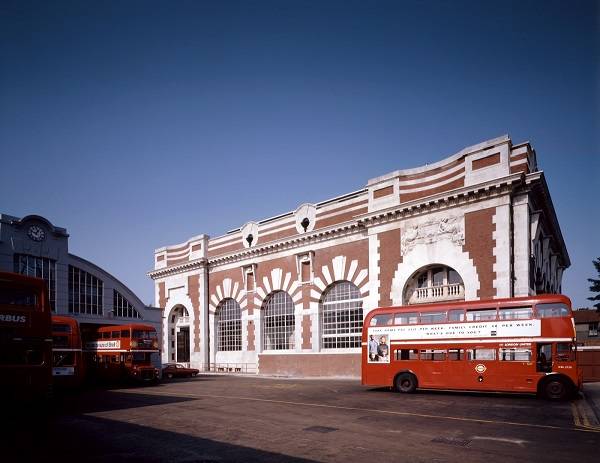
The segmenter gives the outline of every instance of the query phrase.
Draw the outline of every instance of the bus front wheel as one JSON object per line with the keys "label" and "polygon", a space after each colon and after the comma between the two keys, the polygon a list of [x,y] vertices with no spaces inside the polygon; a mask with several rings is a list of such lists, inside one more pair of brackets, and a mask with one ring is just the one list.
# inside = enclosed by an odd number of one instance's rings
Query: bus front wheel
{"label": "bus front wheel", "polygon": [[563,400],[567,398],[570,392],[570,388],[566,381],[561,378],[554,378],[546,381],[543,386],[543,393],[544,397],[550,400]]}
{"label": "bus front wheel", "polygon": [[416,377],[412,374],[408,373],[403,373],[396,377],[395,383],[396,391],[406,393],[411,393],[415,391],[417,387],[417,381]]}

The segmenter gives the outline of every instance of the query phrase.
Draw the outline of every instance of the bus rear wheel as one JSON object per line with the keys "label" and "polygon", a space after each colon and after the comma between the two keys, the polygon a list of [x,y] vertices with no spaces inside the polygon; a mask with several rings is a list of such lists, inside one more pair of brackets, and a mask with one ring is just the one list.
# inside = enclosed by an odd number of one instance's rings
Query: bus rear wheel
{"label": "bus rear wheel", "polygon": [[417,387],[417,381],[416,377],[412,374],[408,373],[404,373],[397,376],[395,380],[395,387],[398,392],[407,393],[411,393],[415,391]]}
{"label": "bus rear wheel", "polygon": [[545,382],[543,386],[543,393],[544,397],[550,400],[565,400],[569,396],[570,392],[569,386],[566,381],[561,378],[553,378]]}

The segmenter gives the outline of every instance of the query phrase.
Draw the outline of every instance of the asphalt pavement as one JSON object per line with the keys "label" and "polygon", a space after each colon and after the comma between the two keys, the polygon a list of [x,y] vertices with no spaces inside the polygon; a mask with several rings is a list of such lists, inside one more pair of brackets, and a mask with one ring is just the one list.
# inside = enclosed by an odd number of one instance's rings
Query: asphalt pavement
{"label": "asphalt pavement", "polygon": [[50,404],[27,410],[16,407],[16,414],[4,414],[4,423],[9,423],[9,431],[1,433],[4,462],[20,461],[101,462],[335,462],[424,462],[473,463],[542,461],[547,462],[597,462],[600,445],[600,427],[597,414],[600,397],[600,383],[587,384],[578,399],[566,402],[548,402],[531,395],[425,391],[409,394],[396,393],[387,388],[363,387],[358,380],[270,378],[254,376],[201,375],[195,378],[167,381],[155,386],[102,388],[63,392]]}

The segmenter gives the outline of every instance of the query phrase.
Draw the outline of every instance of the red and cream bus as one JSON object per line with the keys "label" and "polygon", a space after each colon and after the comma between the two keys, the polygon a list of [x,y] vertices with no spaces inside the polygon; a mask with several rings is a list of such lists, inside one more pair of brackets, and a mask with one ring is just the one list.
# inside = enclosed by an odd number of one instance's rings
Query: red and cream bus
{"label": "red and cream bus", "polygon": [[77,387],[81,385],[84,377],[85,369],[82,353],[82,347],[81,336],[78,321],[72,317],[53,315],[52,320],[53,357],[52,372],[55,386]]}
{"label": "red and cream bus", "polygon": [[96,339],[85,343],[85,348],[89,360],[92,364],[95,373],[98,378],[108,380],[131,379],[141,381],[158,381],[160,370],[152,365],[152,354],[159,354],[157,334],[155,328],[149,325],[137,324],[106,326],[98,329],[96,333]]}
{"label": "red and cream bus", "polygon": [[518,298],[381,308],[375,309],[366,316],[362,336],[362,384],[374,386],[392,386],[402,392],[413,392],[416,388],[537,393],[551,399],[564,399],[581,388],[582,376],[576,360],[575,330],[570,300],[559,294]]}
{"label": "red and cream bus", "polygon": [[45,396],[52,392],[52,377],[51,362],[52,350],[51,327],[51,309],[48,302],[46,286],[44,280],[13,273],[0,272],[0,346],[0,388],[8,393],[29,396]]}

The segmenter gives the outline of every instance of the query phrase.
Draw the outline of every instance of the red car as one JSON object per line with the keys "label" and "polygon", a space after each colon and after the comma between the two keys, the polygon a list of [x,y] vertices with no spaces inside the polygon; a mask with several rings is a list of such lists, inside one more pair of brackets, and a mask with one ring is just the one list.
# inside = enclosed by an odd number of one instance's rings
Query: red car
{"label": "red car", "polygon": [[163,379],[165,377],[170,379],[176,377],[194,377],[199,373],[199,369],[188,368],[181,364],[173,363],[169,363],[164,366],[162,371],[163,375]]}

